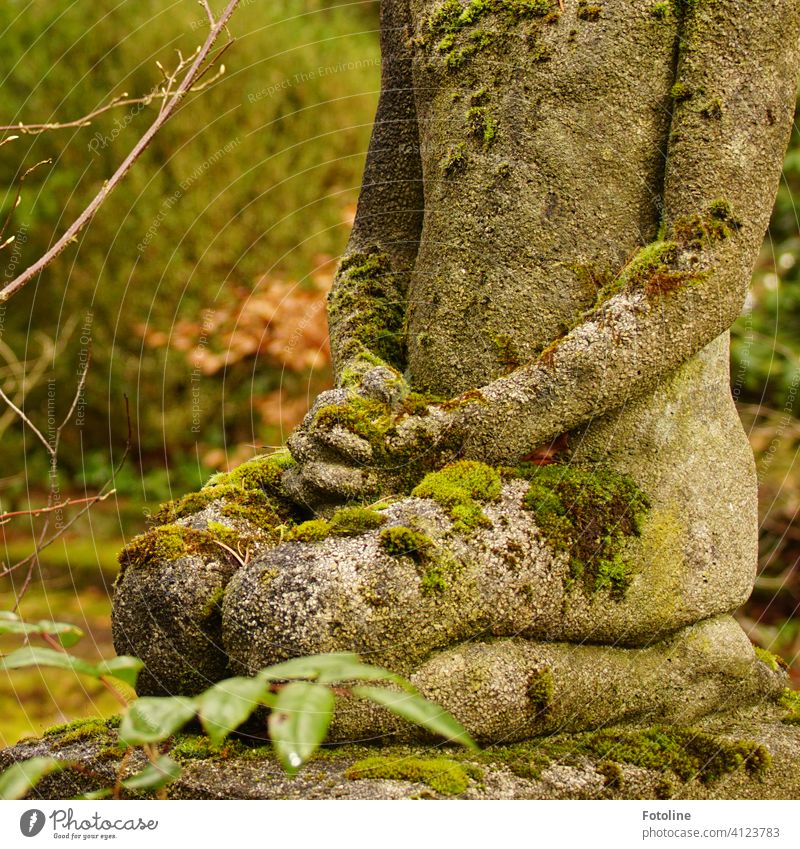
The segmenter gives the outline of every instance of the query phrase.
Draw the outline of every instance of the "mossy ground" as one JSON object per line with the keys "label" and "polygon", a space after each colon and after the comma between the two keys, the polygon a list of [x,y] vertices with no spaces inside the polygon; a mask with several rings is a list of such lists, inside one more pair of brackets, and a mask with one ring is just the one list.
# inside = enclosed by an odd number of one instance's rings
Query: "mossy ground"
{"label": "mossy ground", "polygon": [[[471,753],[466,757],[488,764],[502,765],[521,778],[539,779],[546,768],[553,764],[576,765],[586,758],[599,763],[602,773],[618,787],[623,779],[618,765],[631,765],[663,773],[663,792],[681,782],[696,780],[705,785],[712,784],[727,775],[743,769],[755,781],[764,776],[771,764],[771,756],[766,747],[751,740],[729,738],[692,728],[654,727],[628,730],[612,729],[552,738],[539,738],[529,742],[505,747],[490,747],[478,753]],[[457,760],[463,756],[455,753]]]}

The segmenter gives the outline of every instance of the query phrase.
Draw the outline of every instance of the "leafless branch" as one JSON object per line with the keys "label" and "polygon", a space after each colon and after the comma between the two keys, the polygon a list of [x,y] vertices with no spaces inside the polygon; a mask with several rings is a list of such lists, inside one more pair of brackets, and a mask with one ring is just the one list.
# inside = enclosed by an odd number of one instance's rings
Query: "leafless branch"
{"label": "leafless branch", "polygon": [[76,237],[91,220],[111,192],[115,189],[161,128],[177,110],[183,99],[204,69],[204,64],[219,36],[241,0],[230,0],[196,55],[191,65],[177,88],[162,104],[162,110],[110,179],[105,182],[95,197],[56,243],[37,261],[13,280],[0,291],[0,302],[6,301],[33,279],[57,257]]}
{"label": "leafless branch", "polygon": [[24,412],[6,395],[4,391],[0,387],[0,397],[14,412],[20,419],[42,443],[45,447],[49,456],[53,457],[53,448],[38,428]]}
{"label": "leafless branch", "polygon": [[20,516],[27,515],[34,516],[63,509],[70,506],[89,503],[92,504],[103,501],[116,492],[116,488],[105,493],[78,499],[68,498],[54,505],[26,510],[13,511],[0,514],[0,525],[5,524],[11,519]]}
{"label": "leafless branch", "polygon": [[[52,159],[39,160],[40,161],[27,169],[22,175],[17,182],[17,191],[14,203],[12,205],[0,230],[0,239],[1,241],[12,218],[14,212],[21,202],[22,186],[27,176],[42,165],[52,163]],[[13,236],[0,244],[0,250],[6,247],[14,241],[15,237]]]}

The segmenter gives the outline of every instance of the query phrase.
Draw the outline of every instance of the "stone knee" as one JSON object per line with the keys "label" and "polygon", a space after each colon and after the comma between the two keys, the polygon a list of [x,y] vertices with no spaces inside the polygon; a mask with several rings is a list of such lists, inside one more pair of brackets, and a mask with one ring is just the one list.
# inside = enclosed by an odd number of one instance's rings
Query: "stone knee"
{"label": "stone knee", "polygon": [[215,476],[204,489],[162,507],[155,518],[165,523],[133,539],[120,555],[121,570],[115,585],[113,604],[113,638],[117,652],[138,656],[145,664],[136,689],[142,695],[197,693],[228,674],[228,659],[222,647],[221,608],[224,591],[232,575],[252,557],[257,557],[280,539],[280,528],[287,520],[288,509],[279,492],[280,474],[286,462],[282,455],[253,460],[230,473]]}

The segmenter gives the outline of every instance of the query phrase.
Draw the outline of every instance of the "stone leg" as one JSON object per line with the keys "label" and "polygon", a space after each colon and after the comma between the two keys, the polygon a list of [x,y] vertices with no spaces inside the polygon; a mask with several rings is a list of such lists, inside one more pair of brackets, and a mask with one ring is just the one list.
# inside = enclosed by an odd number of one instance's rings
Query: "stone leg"
{"label": "stone leg", "polygon": [[[642,649],[562,643],[547,643],[517,638],[464,643],[432,656],[410,678],[423,694],[453,714],[480,742],[500,744],[511,743],[546,734],[581,732],[620,724],[689,726],[708,714],[776,701],[786,684],[786,676],[758,660],[745,634],[732,617],[722,615],[687,627],[668,639]],[[396,735],[403,739],[418,738],[424,733],[367,702],[340,701],[332,733],[336,740],[363,740]]]}

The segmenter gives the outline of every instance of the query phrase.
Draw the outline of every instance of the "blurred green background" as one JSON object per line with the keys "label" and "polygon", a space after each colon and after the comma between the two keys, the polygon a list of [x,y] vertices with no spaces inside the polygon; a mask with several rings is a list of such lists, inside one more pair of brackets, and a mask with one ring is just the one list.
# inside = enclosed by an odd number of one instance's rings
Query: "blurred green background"
{"label": "blurred green background", "polygon": [[[57,474],[51,479],[47,455],[14,416],[0,410],[0,513],[41,507],[55,491],[62,498],[91,496],[106,482],[126,443],[125,395],[130,400],[132,451],[113,482],[117,493],[81,519],[38,558],[21,613],[74,621],[89,632],[81,646],[86,657],[111,655],[108,596],[123,541],[146,528],[150,513],[160,502],[202,485],[211,473],[243,461],[265,446],[281,444],[314,396],[330,382],[323,297],[350,227],[379,86],[378,0],[244,0],[229,26],[237,41],[224,58],[226,74],[202,93],[190,96],[74,246],[0,311],[0,386],[43,430],[66,415],[74,398],[80,369],[91,351],[91,365],[84,393],[63,435]],[[800,501],[798,474],[800,355],[800,236],[794,198],[800,197],[800,135],[795,131],[770,231],[754,278],[752,296],[734,332],[732,388],[758,459],[761,509],[761,563],[757,589],[739,617],[754,641],[794,662],[795,683],[800,683],[800,624],[795,615],[800,598],[800,528],[795,521]],[[160,81],[157,63],[174,68],[178,49],[188,56],[207,34],[203,10],[192,0],[4,0],[0,12],[3,51],[1,124],[66,121],[89,113],[123,92],[144,96]],[[119,107],[85,127],[23,136],[0,149],[0,221],[11,210],[20,174],[40,160],[53,159],[28,175],[7,233],[17,239],[0,253],[6,281],[42,254],[111,174],[155,116],[158,100],[145,107]],[[0,676],[0,746],[61,720],[113,711],[109,695],[65,674],[17,672]],[[31,552],[44,517],[23,516],[1,525],[4,563],[12,565]],[[0,609],[10,608],[28,573],[27,566],[0,580]]]}

